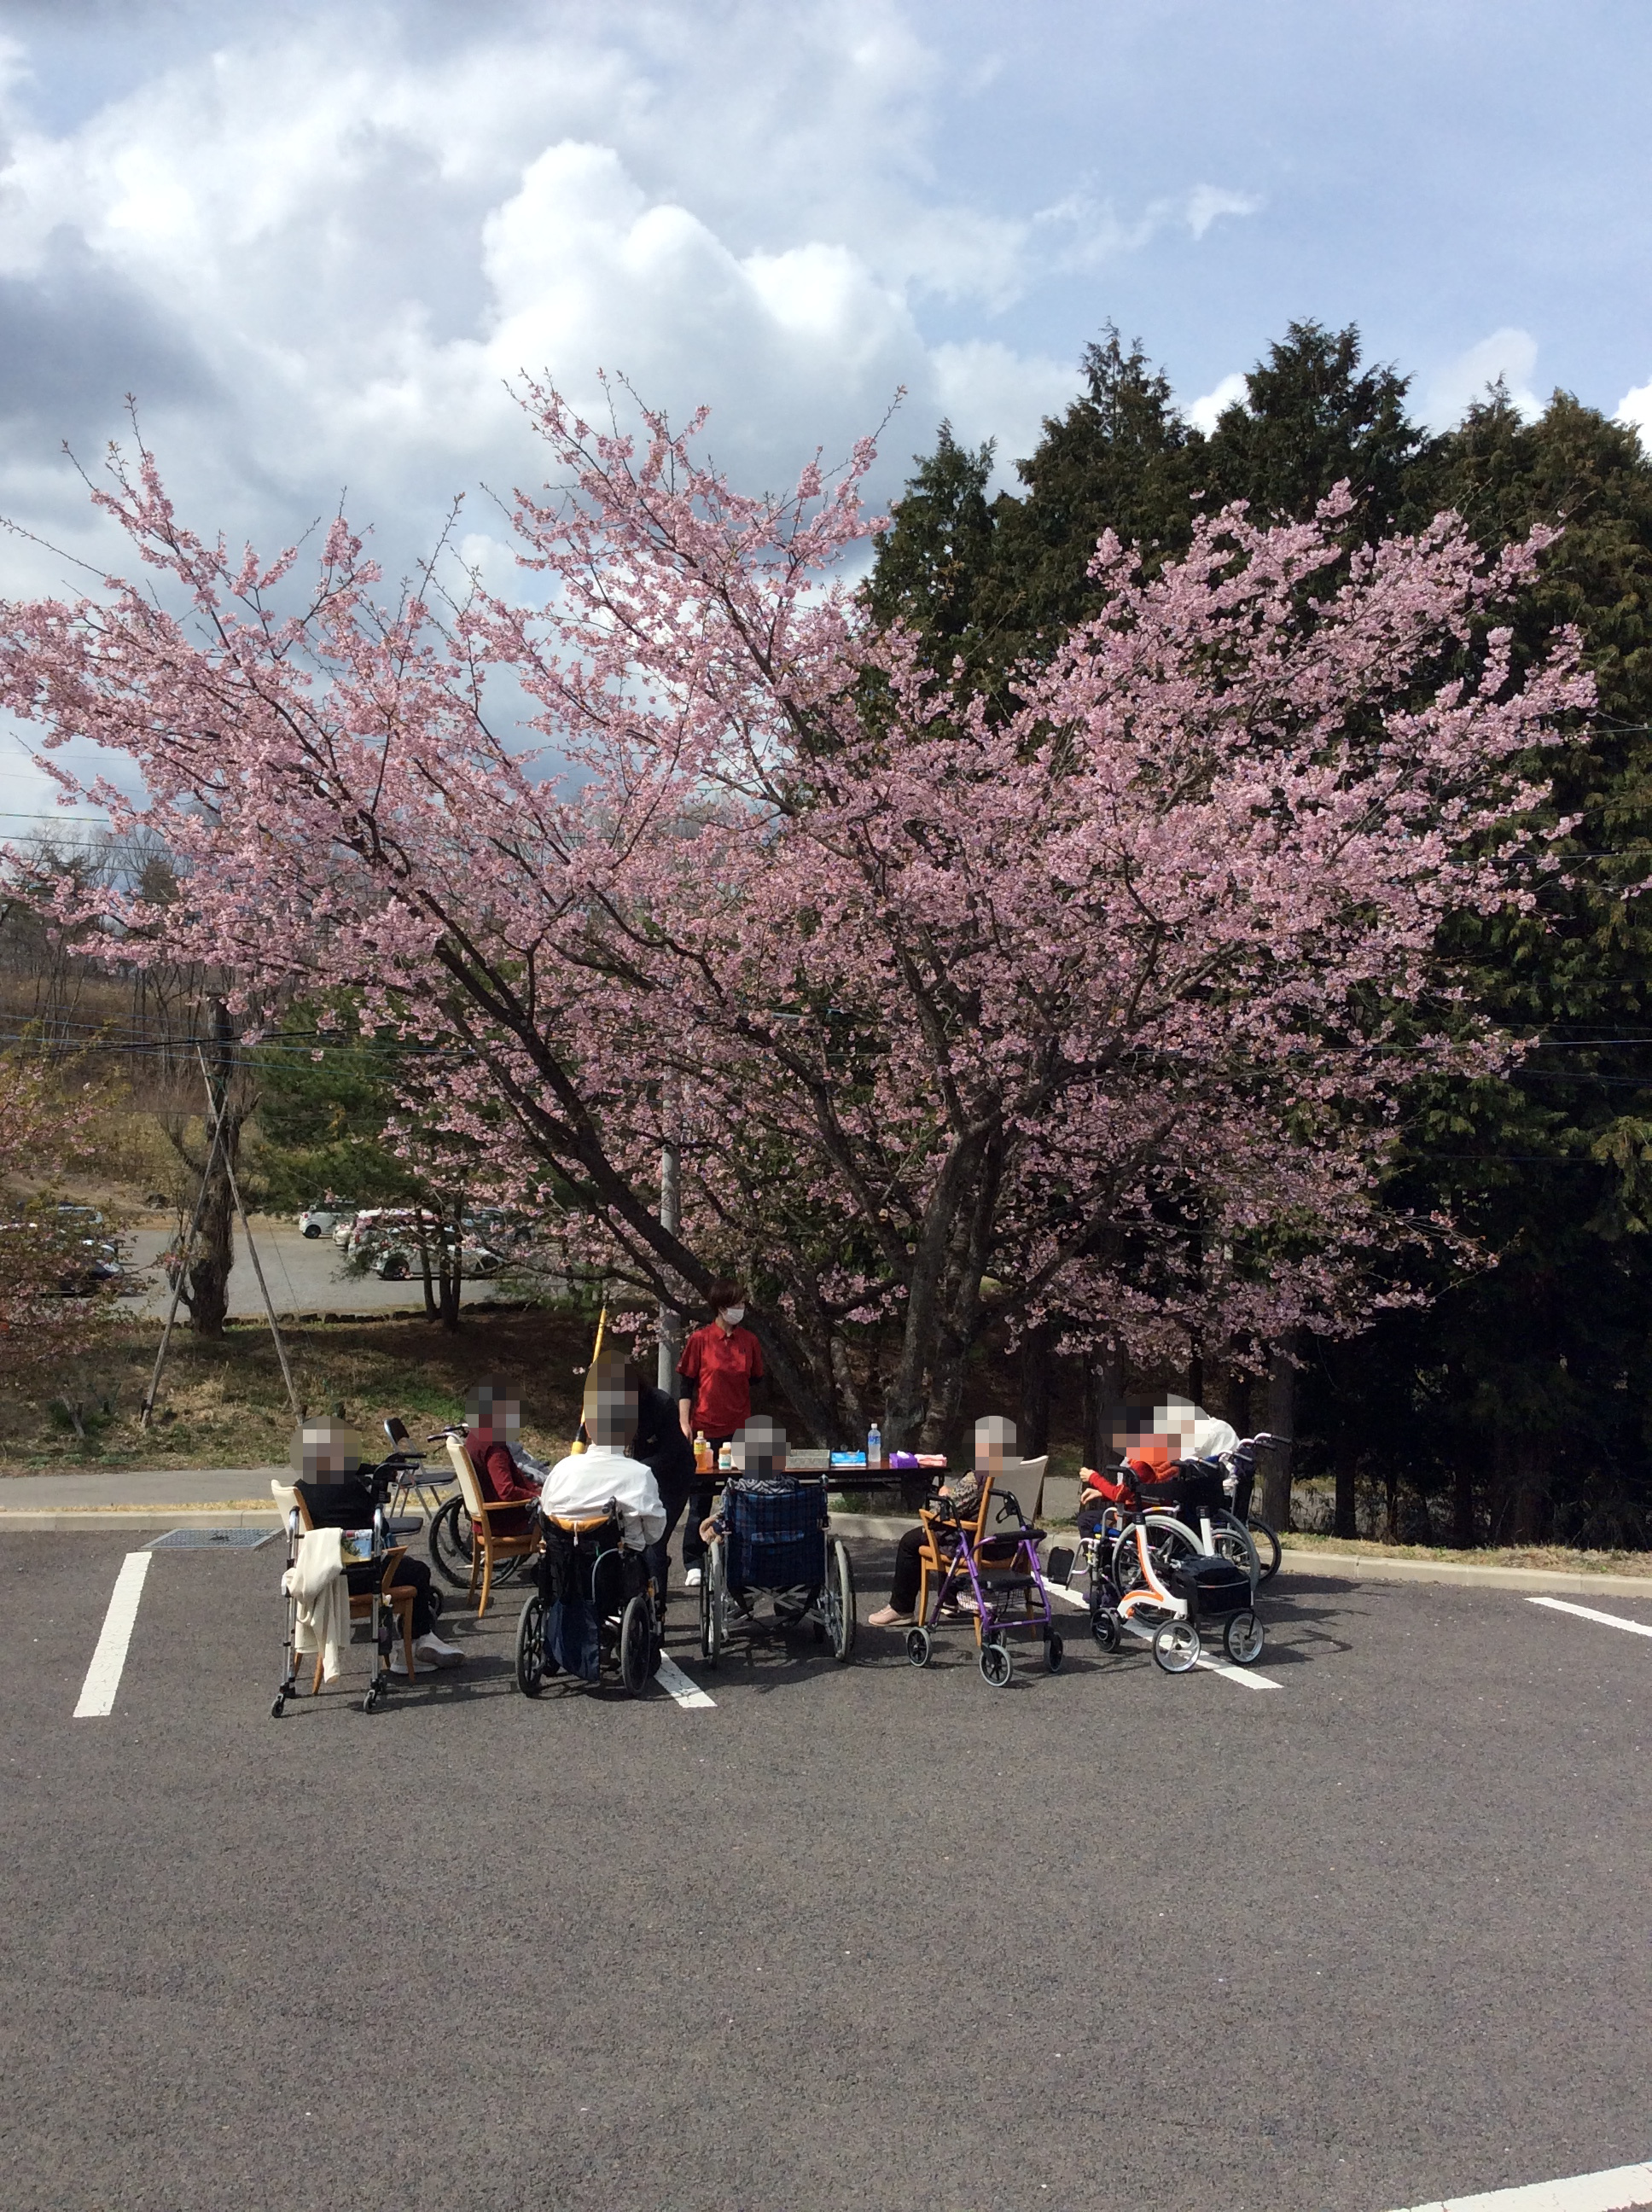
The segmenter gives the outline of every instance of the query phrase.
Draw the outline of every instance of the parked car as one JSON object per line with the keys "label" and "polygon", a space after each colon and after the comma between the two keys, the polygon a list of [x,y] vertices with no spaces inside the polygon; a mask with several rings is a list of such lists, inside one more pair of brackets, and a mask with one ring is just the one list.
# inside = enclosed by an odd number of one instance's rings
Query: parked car
{"label": "parked car", "polygon": [[421,1266],[419,1226],[422,1220],[426,1241],[433,1246],[440,1239],[443,1226],[439,1216],[428,1209],[400,1208],[371,1208],[360,1212],[347,1231],[334,1231],[335,1243],[343,1243],[348,1261],[363,1263],[384,1280],[405,1280]]}
{"label": "parked car", "polygon": [[97,1208],[67,1203],[53,1207],[48,1218],[56,1227],[64,1266],[57,1287],[63,1296],[89,1296],[107,1286],[118,1286],[116,1295],[141,1292],[142,1285],[127,1283],[127,1271],[122,1262],[119,1239],[100,1234],[106,1226],[102,1213]]}
{"label": "parked car", "polygon": [[[421,1273],[423,1261],[419,1234],[419,1214],[413,1209],[372,1209],[359,1215],[345,1246],[348,1260],[364,1265],[381,1279],[403,1282]],[[503,1263],[500,1252],[489,1242],[467,1231],[462,1240],[463,1271],[468,1279],[496,1275]],[[434,1267],[439,1264],[442,1251],[451,1249],[452,1231],[432,1211],[422,1210],[425,1245]]]}
{"label": "parked car", "polygon": [[297,1218],[298,1225],[306,1239],[318,1239],[331,1233],[337,1239],[341,1225],[346,1237],[358,1210],[354,1203],[338,1200],[329,1195],[301,1212]]}

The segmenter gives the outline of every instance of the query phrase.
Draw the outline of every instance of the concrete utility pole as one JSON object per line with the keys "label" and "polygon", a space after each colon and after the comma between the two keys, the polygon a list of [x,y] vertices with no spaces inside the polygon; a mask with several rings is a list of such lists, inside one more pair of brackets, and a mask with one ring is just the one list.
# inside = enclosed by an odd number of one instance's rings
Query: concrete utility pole
{"label": "concrete utility pole", "polygon": [[[662,1298],[659,1305],[657,1386],[675,1400],[675,1382],[678,1356],[681,1347],[681,1315]],[[659,1218],[663,1228],[674,1234],[680,1224],[679,1152],[675,1140],[668,1139],[662,1146]]]}

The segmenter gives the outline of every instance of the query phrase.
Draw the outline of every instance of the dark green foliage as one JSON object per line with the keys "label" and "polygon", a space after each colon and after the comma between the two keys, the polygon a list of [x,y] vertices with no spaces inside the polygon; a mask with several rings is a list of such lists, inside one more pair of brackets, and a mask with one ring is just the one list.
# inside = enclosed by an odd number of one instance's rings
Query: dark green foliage
{"label": "dark green foliage", "polygon": [[1248,401],[1224,410],[1208,442],[1207,480],[1212,504],[1246,500],[1258,521],[1303,520],[1338,483],[1346,479],[1355,496],[1354,527],[1370,541],[1386,534],[1400,517],[1419,462],[1426,463],[1430,441],[1405,412],[1409,380],[1385,367],[1362,368],[1357,327],[1332,332],[1310,321],[1291,324],[1266,360],[1247,374]]}
{"label": "dark green foliage", "polygon": [[1461,927],[1474,952],[1484,1002],[1515,1032],[1540,1042],[1507,1084],[1420,1086],[1395,1200],[1448,1208],[1499,1264],[1449,1283],[1425,1312],[1385,1317],[1362,1343],[1338,1351],[1307,1395],[1311,1425],[1383,1480],[1452,1485],[1449,1523],[1456,1538],[1559,1536],[1597,1542],[1651,1541],[1652,1251],[1648,1169],[1652,1122],[1652,905],[1625,894],[1652,861],[1652,471],[1634,434],[1558,393],[1538,423],[1523,424],[1504,395],[1493,392],[1428,459],[1429,500],[1457,507],[1489,546],[1546,523],[1565,526],[1518,614],[1521,641],[1533,645],[1561,622],[1578,624],[1600,690],[1598,723],[1554,771],[1555,813],[1582,816],[1566,847],[1570,882],[1545,893],[1545,922],[1513,915]]}
{"label": "dark green foliage", "polygon": [[1497,1264],[1475,1269],[1430,1263],[1427,1307],[1389,1312],[1355,1343],[1311,1346],[1298,1409],[1305,1471],[1354,1470],[1386,1493],[1398,1524],[1430,1498],[1433,1527],[1466,1540],[1555,1536],[1600,1542],[1652,1542],[1652,902],[1626,895],[1652,863],[1652,469],[1635,434],[1563,392],[1529,425],[1495,389],[1446,437],[1431,438],[1406,415],[1406,378],[1362,362],[1358,331],[1293,323],[1206,440],[1177,416],[1165,377],[1114,331],[1085,353],[1085,389],[1017,466],[1025,495],[986,500],[992,450],[969,454],[944,433],[882,544],[867,599],[883,620],[899,613],[994,711],[1008,701],[1017,662],[1046,658],[1066,630],[1100,605],[1087,566],[1103,529],[1139,547],[1148,568],[1187,546],[1196,514],[1242,498],[1260,520],[1302,519],[1343,478],[1354,492],[1351,541],[1422,526],[1442,507],[1455,507],[1489,550],[1545,524],[1564,526],[1515,617],[1521,647],[1534,651],[1558,623],[1576,623],[1600,692],[1598,721],[1554,771],[1556,814],[1581,817],[1567,848],[1568,881],[1545,887],[1543,915],[1459,922],[1483,1005],[1537,1048],[1508,1081],[1418,1085],[1391,1192],[1396,1207],[1450,1214]]}

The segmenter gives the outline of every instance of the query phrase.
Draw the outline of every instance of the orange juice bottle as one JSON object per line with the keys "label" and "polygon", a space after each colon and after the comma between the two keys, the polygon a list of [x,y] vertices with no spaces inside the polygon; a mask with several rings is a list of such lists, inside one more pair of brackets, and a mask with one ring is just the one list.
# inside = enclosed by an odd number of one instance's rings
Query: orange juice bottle
{"label": "orange juice bottle", "polygon": [[713,1471],[711,1448],[704,1433],[702,1430],[695,1435],[694,1441],[695,1468],[697,1474],[703,1474]]}

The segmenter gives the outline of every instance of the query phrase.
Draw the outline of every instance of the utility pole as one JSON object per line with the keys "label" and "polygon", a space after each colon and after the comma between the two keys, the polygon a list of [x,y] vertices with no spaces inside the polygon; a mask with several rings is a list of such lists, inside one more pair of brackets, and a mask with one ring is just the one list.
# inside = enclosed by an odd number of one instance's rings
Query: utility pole
{"label": "utility pole", "polygon": [[[681,1344],[681,1315],[663,1298],[659,1303],[657,1382],[658,1388],[675,1400],[675,1381]],[[662,1146],[659,1217],[662,1228],[675,1235],[680,1222],[679,1152],[675,1139],[668,1138]]]}

